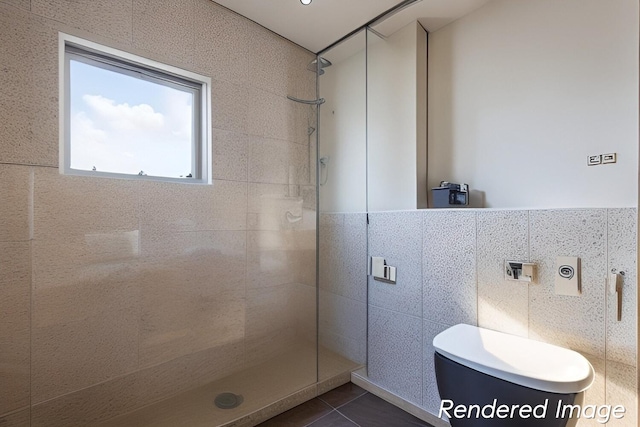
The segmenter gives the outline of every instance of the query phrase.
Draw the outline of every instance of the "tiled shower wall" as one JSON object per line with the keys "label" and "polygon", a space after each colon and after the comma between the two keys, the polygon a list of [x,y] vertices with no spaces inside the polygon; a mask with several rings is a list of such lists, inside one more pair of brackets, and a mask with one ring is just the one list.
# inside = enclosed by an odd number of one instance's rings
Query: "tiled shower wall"
{"label": "tiled shower wall", "polygon": [[[261,362],[303,341],[315,342],[315,187],[308,127],[315,126],[313,109],[286,100],[288,94],[307,99],[315,94],[315,74],[305,69],[314,55],[208,0],[30,0],[0,0],[0,267],[0,425],[86,425],[114,416]],[[58,173],[58,35],[60,31],[212,77],[214,185],[210,186],[66,176]],[[293,225],[283,220],[287,211],[305,218]]]}
{"label": "tiled shower wall", "polygon": [[[434,210],[374,213],[369,214],[369,256],[383,256],[390,265],[397,267],[397,284],[391,285],[369,279],[368,332],[368,380],[437,415],[439,400],[433,367],[432,338],[447,327],[460,323],[467,323],[547,342],[577,350],[590,360],[596,371],[596,380],[586,396],[587,404],[624,404],[628,413],[623,419],[610,421],[609,426],[636,426],[636,255],[637,209],[490,210]],[[557,256],[578,256],[582,263],[582,295],[578,297],[554,295],[555,260]],[[353,239],[363,234],[358,227],[367,227],[363,214],[322,214],[321,231],[335,223],[331,246],[338,248],[354,247]],[[503,266],[505,259],[531,261],[538,267],[538,281],[530,285],[504,280]],[[622,322],[616,322],[615,299],[606,292],[605,275],[613,268],[624,272]],[[352,265],[340,265],[338,271],[366,271],[366,262],[359,256],[341,259]],[[342,275],[342,279],[354,281],[341,283],[333,288],[363,287],[363,281]],[[579,426],[602,425],[592,420],[581,420]],[[338,226],[347,222],[359,225],[339,231]],[[340,330],[346,336],[354,326],[342,326]],[[352,310],[361,308],[349,300]],[[350,293],[358,295],[359,291],[351,289]],[[346,347],[337,351],[352,351]],[[321,267],[323,255],[321,242]]]}

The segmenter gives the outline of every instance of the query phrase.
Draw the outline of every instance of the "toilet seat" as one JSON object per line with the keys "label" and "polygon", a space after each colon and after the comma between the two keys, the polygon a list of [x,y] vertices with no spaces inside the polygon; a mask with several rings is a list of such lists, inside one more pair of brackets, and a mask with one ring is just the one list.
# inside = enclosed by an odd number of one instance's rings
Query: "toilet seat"
{"label": "toilet seat", "polygon": [[433,345],[439,354],[467,367],[497,378],[526,387],[553,393],[578,393],[588,389],[594,379],[594,370],[588,360],[577,352],[553,345],[499,332],[464,324],[459,324],[448,329],[437,335],[433,340]]}

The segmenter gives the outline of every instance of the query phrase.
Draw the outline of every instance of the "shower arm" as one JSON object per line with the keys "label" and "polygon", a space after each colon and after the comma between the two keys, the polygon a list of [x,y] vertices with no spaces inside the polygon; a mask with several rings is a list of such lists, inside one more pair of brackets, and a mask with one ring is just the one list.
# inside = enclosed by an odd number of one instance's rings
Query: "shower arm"
{"label": "shower arm", "polygon": [[324,104],[325,100],[324,98],[320,98],[315,100],[304,100],[293,97],[288,95],[287,98],[292,101],[304,104],[311,105],[319,105]]}

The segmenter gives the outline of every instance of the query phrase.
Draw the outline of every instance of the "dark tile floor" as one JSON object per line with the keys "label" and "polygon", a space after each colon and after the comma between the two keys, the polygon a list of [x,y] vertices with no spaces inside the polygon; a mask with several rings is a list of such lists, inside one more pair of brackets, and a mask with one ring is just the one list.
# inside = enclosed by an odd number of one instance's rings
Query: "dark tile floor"
{"label": "dark tile floor", "polygon": [[294,408],[259,425],[258,427],[371,427],[409,427],[413,426],[432,427],[431,425],[415,417],[383,400],[352,383],[348,383]]}

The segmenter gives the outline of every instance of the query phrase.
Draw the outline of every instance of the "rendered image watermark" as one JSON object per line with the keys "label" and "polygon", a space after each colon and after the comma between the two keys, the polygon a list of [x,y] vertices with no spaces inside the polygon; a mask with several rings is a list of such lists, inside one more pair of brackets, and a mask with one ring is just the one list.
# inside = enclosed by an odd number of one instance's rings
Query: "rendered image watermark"
{"label": "rendered image watermark", "polygon": [[601,424],[606,424],[611,419],[620,419],[624,417],[627,409],[622,405],[591,405],[567,404],[560,400],[550,405],[549,399],[545,399],[544,403],[537,405],[531,405],[499,404],[498,399],[494,399],[492,403],[484,405],[457,405],[451,400],[445,399],[441,401],[438,417],[445,415],[450,419],[526,419],[531,418],[544,419],[548,417],[560,419],[594,419]]}

